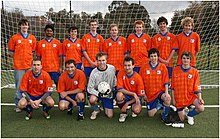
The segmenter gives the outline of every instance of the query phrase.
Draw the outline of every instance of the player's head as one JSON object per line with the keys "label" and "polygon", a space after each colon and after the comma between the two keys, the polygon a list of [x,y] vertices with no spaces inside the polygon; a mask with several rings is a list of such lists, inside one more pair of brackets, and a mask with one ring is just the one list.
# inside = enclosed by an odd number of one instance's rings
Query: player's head
{"label": "player's head", "polygon": [[42,63],[40,58],[34,58],[32,61],[32,69],[34,74],[37,75],[41,72],[42,67]]}
{"label": "player's head", "polygon": [[74,60],[70,59],[71,60],[67,60],[65,63],[65,70],[66,70],[68,74],[72,75],[75,74],[76,68],[76,62]]}
{"label": "player's head", "polygon": [[162,16],[160,17],[159,17],[157,21],[157,25],[159,26],[160,31],[166,31],[167,29],[168,22],[166,18]]}
{"label": "player's head", "polygon": [[92,19],[92,20],[89,21],[90,31],[96,32],[98,27],[98,23],[97,20]]}
{"label": "player's head", "polygon": [[159,51],[155,48],[153,48],[149,50],[148,53],[148,57],[151,63],[153,64],[157,64],[159,57]]}
{"label": "player's head", "polygon": [[75,26],[73,26],[68,29],[68,30],[70,38],[74,38],[73,39],[77,38],[78,30],[79,29]]}
{"label": "player's head", "polygon": [[109,28],[110,33],[112,37],[116,37],[118,34],[118,25],[116,24],[111,24]]}
{"label": "player's head", "polygon": [[141,34],[143,32],[144,26],[144,22],[142,20],[138,20],[134,22],[134,25],[135,31],[137,34]]}
{"label": "player's head", "polygon": [[181,56],[181,58],[183,65],[190,65],[190,62],[192,58],[192,53],[187,51],[184,51]]}
{"label": "player's head", "polygon": [[44,29],[46,36],[47,37],[52,37],[54,32],[54,26],[49,24],[47,25],[46,25]]}
{"label": "player's head", "polygon": [[189,33],[190,33],[194,25],[194,21],[193,18],[189,17],[185,17],[185,18],[181,20],[181,26],[183,27],[184,31],[184,32]]}
{"label": "player's head", "polygon": [[134,59],[132,57],[128,56],[127,55],[124,59],[124,69],[127,75],[132,75],[133,74],[134,64]]}
{"label": "player's head", "polygon": [[22,33],[26,33],[29,27],[29,21],[26,19],[21,19],[18,24],[20,27]]}
{"label": "player's head", "polygon": [[96,54],[97,65],[98,69],[103,70],[105,70],[107,67],[107,54],[103,52],[100,52]]}

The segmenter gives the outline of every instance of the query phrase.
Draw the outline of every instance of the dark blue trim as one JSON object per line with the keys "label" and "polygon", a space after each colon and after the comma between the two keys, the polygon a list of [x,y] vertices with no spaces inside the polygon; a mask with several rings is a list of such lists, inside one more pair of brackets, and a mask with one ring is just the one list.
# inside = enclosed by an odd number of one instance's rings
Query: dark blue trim
{"label": "dark blue trim", "polygon": [[16,50],[7,50],[10,52],[14,52]]}
{"label": "dark blue trim", "polygon": [[187,37],[190,37],[192,33],[192,31],[190,32],[188,36],[187,35],[183,30],[183,34]]}
{"label": "dark blue trim", "polygon": [[33,72],[33,69],[32,71],[32,76],[33,74],[34,78],[37,78],[41,75],[42,71],[41,69],[40,73],[36,76]]}
{"label": "dark blue trim", "polygon": [[115,40],[111,37],[110,37],[112,41],[117,42],[120,36],[118,36]]}
{"label": "dark blue trim", "polygon": [[98,34],[97,32],[93,37],[93,34],[90,32],[89,34],[94,38],[96,38]]}
{"label": "dark blue trim", "polygon": [[134,74],[135,73],[134,70],[131,76],[130,74],[130,76],[126,74],[126,77],[131,78]]}
{"label": "dark blue trim", "polygon": [[136,31],[134,34],[137,38],[141,38],[144,34],[142,31],[142,34],[139,36],[141,37],[138,37],[137,33],[136,35]]}
{"label": "dark blue trim", "polygon": [[78,39],[77,37],[74,41],[69,37],[68,36],[68,40],[72,42],[73,43],[75,43]]}
{"label": "dark blue trim", "polygon": [[72,79],[74,78],[75,74],[73,76],[67,73],[69,78]]}
{"label": "dark blue trim", "polygon": [[194,94],[198,94],[203,92],[194,92]]}
{"label": "dark blue trim", "polygon": [[154,70],[158,67],[159,63],[159,61],[155,67],[152,66],[150,60],[149,62],[150,66],[152,70]]}
{"label": "dark blue trim", "polygon": [[50,43],[51,42],[55,39],[53,37],[51,40],[47,40],[47,38],[44,38],[46,41]]}
{"label": "dark blue trim", "polygon": [[171,50],[175,50],[175,51],[180,49],[178,48],[174,48]]}
{"label": "dark blue trim", "polygon": [[51,95],[53,93],[51,92],[45,92],[45,94]]}
{"label": "dark blue trim", "polygon": [[20,35],[25,39],[27,39],[29,37],[29,33],[25,34],[24,34],[20,32]]}
{"label": "dark blue trim", "polygon": [[183,65],[180,66],[183,72],[187,72],[191,69],[191,65],[188,69],[185,69],[181,66]]}
{"label": "dark blue trim", "polygon": [[158,33],[162,36],[165,36],[169,33],[167,32],[163,34],[160,32]]}
{"label": "dark blue trim", "polygon": [[82,52],[86,52],[86,50],[81,50]]}
{"label": "dark blue trim", "polygon": [[121,90],[125,88],[118,88],[117,90],[119,90],[117,91]]}
{"label": "dark blue trim", "polygon": [[41,56],[38,56],[36,57],[41,59]]}

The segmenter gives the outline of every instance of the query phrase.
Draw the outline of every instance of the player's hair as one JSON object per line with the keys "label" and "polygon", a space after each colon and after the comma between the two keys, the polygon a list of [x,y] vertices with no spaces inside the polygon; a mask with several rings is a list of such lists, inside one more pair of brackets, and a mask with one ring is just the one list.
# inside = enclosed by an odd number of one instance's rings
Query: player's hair
{"label": "player's hair", "polygon": [[38,61],[40,61],[42,65],[42,63],[41,58],[37,57],[33,59],[32,62],[33,65],[33,62]]}
{"label": "player's hair", "polygon": [[134,23],[134,28],[138,23],[138,25],[142,25],[144,28],[144,22],[141,20],[136,20]]}
{"label": "player's hair", "polygon": [[109,30],[110,32],[111,30],[111,28],[116,27],[118,28],[118,25],[113,23],[113,24],[110,25]]}
{"label": "player's hair", "polygon": [[92,22],[96,22],[98,25],[98,21],[94,19],[93,19],[89,21],[89,26],[90,26]]}
{"label": "player's hair", "polygon": [[53,33],[54,31],[54,26],[49,24],[45,26],[44,30],[45,32],[48,28],[52,29]]}
{"label": "player's hair", "polygon": [[76,64],[75,60],[71,59],[70,59],[65,62],[65,66],[73,63],[76,68]]}
{"label": "player's hair", "polygon": [[191,23],[192,25],[193,26],[194,26],[194,22],[193,18],[189,17],[185,17],[185,18],[181,20],[181,25],[183,28],[185,24],[187,24]]}
{"label": "player's hair", "polygon": [[168,24],[168,22],[166,18],[162,16],[160,17],[159,17],[157,21],[157,25],[159,26],[159,23],[164,22],[165,22],[167,26]]}
{"label": "player's hair", "polygon": [[148,58],[150,58],[150,55],[156,53],[159,58],[159,54],[160,55],[158,50],[155,48],[153,48],[149,50],[148,53]]}
{"label": "player's hair", "polygon": [[105,56],[107,60],[107,53],[103,52],[100,52],[96,54],[96,59],[97,61],[99,57]]}
{"label": "player's hair", "polygon": [[191,61],[192,57],[192,53],[187,51],[184,51],[181,55],[181,60],[183,56],[189,57]]}
{"label": "player's hair", "polygon": [[24,25],[29,25],[29,21],[26,19],[21,19],[18,24],[19,26]]}
{"label": "player's hair", "polygon": [[128,56],[127,55],[124,59],[124,63],[127,62],[131,61],[133,66],[134,64],[134,59],[132,57]]}
{"label": "player's hair", "polygon": [[68,33],[70,33],[71,30],[77,30],[78,32],[78,28],[79,27],[73,26],[68,29]]}

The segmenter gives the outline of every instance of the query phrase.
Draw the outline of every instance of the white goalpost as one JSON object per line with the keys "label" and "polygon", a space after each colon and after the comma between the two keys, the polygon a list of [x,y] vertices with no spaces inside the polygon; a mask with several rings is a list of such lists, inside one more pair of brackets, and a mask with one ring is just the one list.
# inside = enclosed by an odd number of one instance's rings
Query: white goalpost
{"label": "white goalpost", "polygon": [[[115,23],[119,25],[119,34],[127,38],[130,33],[134,32],[133,27],[134,20],[143,20],[145,23],[145,33],[149,34],[151,37],[159,31],[156,24],[156,20],[161,16],[168,18],[169,26],[169,31],[177,35],[183,30],[180,23],[183,18],[187,16],[194,18],[195,25],[194,30],[196,32],[200,35],[201,41],[201,49],[197,57],[197,67],[199,71],[202,88],[219,88],[219,1],[202,1],[196,2],[194,1],[182,3],[177,1],[168,2],[158,1],[100,1],[85,1],[63,0],[50,0],[46,1],[38,0],[20,1],[8,0],[6,1],[2,1],[1,16],[1,88],[14,88],[13,64],[8,52],[8,42],[11,36],[19,32],[18,23],[20,19],[25,18],[29,19],[30,25],[29,33],[34,34],[38,41],[44,38],[44,28],[47,23],[54,24],[55,28],[54,37],[62,41],[67,38],[67,31],[69,27],[74,25],[79,28],[78,37],[80,38],[89,31],[88,24],[89,20],[94,19],[98,20],[99,24],[98,33],[100,33],[105,39],[109,37],[109,33],[108,29],[111,23]],[[178,6],[185,3],[186,7],[180,7]],[[165,9],[164,5],[168,5]],[[175,62],[176,60],[176,53],[175,55]]]}

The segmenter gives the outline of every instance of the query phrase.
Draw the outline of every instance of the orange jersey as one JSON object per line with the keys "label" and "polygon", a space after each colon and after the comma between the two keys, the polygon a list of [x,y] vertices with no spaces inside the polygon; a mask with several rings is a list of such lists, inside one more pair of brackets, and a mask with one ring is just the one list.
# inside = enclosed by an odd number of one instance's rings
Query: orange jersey
{"label": "orange jersey", "polygon": [[123,69],[124,66],[123,65],[124,58],[127,51],[126,38],[120,36],[115,40],[111,39],[113,38],[107,38],[109,39],[105,40],[105,43],[103,47],[103,51],[107,53],[108,55],[108,61],[107,59],[108,64],[110,64],[114,66],[116,70],[120,70]]}
{"label": "orange jersey", "polygon": [[178,46],[179,50],[177,52],[178,56],[177,65],[181,65],[182,63],[181,56],[184,51],[187,51],[192,53],[191,67],[192,66],[196,66],[196,55],[200,50],[200,39],[199,35],[195,32],[193,32],[188,36],[183,32],[181,33],[177,36]]}
{"label": "orange jersey", "polygon": [[[165,33],[167,34],[163,34],[159,33],[155,35],[152,39],[152,48],[154,48],[158,49],[158,50],[160,54],[160,58],[165,59],[163,60],[167,60],[169,57],[172,50],[178,50],[178,45],[177,40],[175,35],[169,32]],[[169,62],[168,67],[173,67],[173,58],[171,58]]]}
{"label": "orange jersey", "polygon": [[[102,48],[104,44],[104,40],[102,36],[98,34],[97,33],[94,37],[91,33],[89,33],[85,34],[82,38],[83,45],[82,50],[83,52],[86,51],[91,60],[94,62],[96,61],[96,54],[101,51],[102,51]],[[85,58],[84,62],[84,66],[86,67],[90,67],[90,64],[86,58]]]}
{"label": "orange jersey", "polygon": [[136,72],[135,72],[130,76],[126,75],[126,72],[124,70],[120,70],[122,71],[119,71],[117,78],[117,88],[120,92],[120,89],[124,89],[135,93],[139,96],[141,96],[145,95],[144,90],[144,86],[143,81],[140,75]]}
{"label": "orange jersey", "polygon": [[174,98],[176,103],[176,107],[179,108],[183,108],[192,104],[193,102],[197,97],[197,96],[195,93],[201,92],[200,81],[198,70],[192,67],[186,70],[183,69],[182,66],[177,66],[179,67],[174,68],[172,75],[172,82],[171,89],[174,90]]}
{"label": "orange jersey", "polygon": [[16,33],[18,34],[13,35],[9,41],[8,48],[9,51],[14,53],[13,61],[14,61],[13,65],[15,70],[22,70],[31,68],[32,64],[33,57],[33,53],[31,52],[34,52],[36,48],[36,38],[32,34],[28,34],[27,38],[26,38],[20,33]]}
{"label": "orange jersey", "polygon": [[145,63],[148,62],[148,52],[151,48],[151,39],[149,35],[144,33],[139,37],[135,34],[137,33],[133,33],[129,35],[128,38],[127,43],[128,41],[128,51],[130,52],[130,56],[134,59],[135,63],[135,67],[142,67],[144,62]]}
{"label": "orange jersey", "polygon": [[52,85],[52,81],[50,76],[47,72],[42,70],[40,74],[41,75],[35,76],[32,71],[33,70],[30,70],[26,72],[23,77],[20,85],[20,91],[23,92],[27,92],[27,94],[29,94],[33,96],[39,96],[45,94],[47,92],[52,92],[53,90]]}
{"label": "orange jersey", "polygon": [[38,42],[37,49],[37,56],[40,57],[41,57],[42,63],[42,69],[48,72],[58,72],[60,65],[60,59],[59,59],[62,55],[62,46],[59,40],[53,38],[50,42],[45,39],[42,39],[42,40]]}
{"label": "orange jersey", "polygon": [[168,72],[166,67],[163,63],[159,63],[154,67],[151,66],[150,61],[148,64],[140,69],[140,75],[142,78],[144,83],[145,91],[148,101],[149,102],[153,101],[156,97],[157,98],[160,93],[165,91],[165,85],[168,84],[169,84],[169,79]]}
{"label": "orange jersey", "polygon": [[77,63],[82,63],[82,44],[81,40],[77,38],[74,42],[69,38],[65,40],[64,41],[62,45],[63,47],[63,54],[65,57],[65,61],[69,60],[70,59],[76,60],[74,61]]}
{"label": "orange jersey", "polygon": [[65,71],[64,74],[63,72],[59,78],[58,85],[58,92],[61,93],[67,91],[71,91],[77,89],[77,88],[81,90],[85,90],[86,82],[86,77],[83,71],[76,69],[76,72],[74,76],[73,77],[69,77],[71,76]]}

